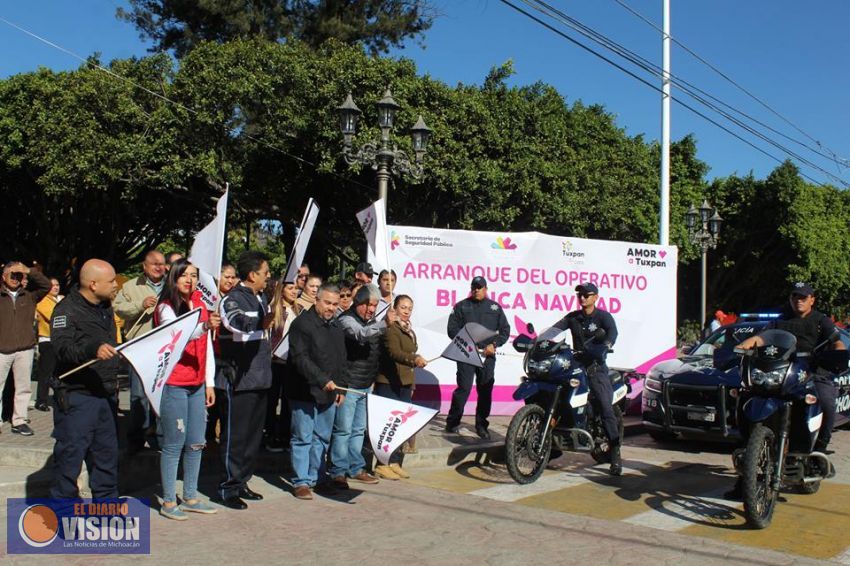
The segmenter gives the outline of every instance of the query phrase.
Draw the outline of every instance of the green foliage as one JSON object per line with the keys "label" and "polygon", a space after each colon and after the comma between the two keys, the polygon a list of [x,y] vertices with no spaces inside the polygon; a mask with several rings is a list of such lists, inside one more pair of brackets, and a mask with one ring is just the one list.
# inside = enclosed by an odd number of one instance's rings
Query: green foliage
{"label": "green foliage", "polygon": [[316,48],[331,37],[348,44],[361,42],[372,54],[385,53],[392,47],[400,47],[407,38],[418,38],[432,25],[435,13],[427,0],[221,0],[193,2],[182,0],[130,0],[130,11],[118,8],[116,16],[133,24],[142,38],[154,41],[153,51],[173,51],[179,59],[203,41],[224,42],[235,39],[260,38],[273,42],[283,39],[297,39]]}

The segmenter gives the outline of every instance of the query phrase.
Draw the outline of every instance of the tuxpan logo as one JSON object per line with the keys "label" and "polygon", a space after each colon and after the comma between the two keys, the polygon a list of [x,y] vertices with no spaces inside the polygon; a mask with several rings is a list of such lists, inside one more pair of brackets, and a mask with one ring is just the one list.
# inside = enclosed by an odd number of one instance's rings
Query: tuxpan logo
{"label": "tuxpan logo", "polygon": [[501,237],[497,237],[495,242],[491,243],[491,248],[493,249],[512,250],[517,249],[517,244],[513,243],[510,238],[505,238]]}
{"label": "tuxpan logo", "polygon": [[394,250],[401,245],[401,240],[399,236],[397,235],[395,231],[393,231],[392,233],[391,231],[390,242],[390,246],[392,252]]}
{"label": "tuxpan logo", "polygon": [[585,252],[577,250],[575,244],[567,239],[562,242],[562,255],[566,258],[568,263],[575,264],[583,264],[586,256]]}
{"label": "tuxpan logo", "polygon": [[102,500],[81,499],[71,500],[11,498],[7,500],[7,553],[12,554],[150,554],[150,512],[148,502],[130,498]]}
{"label": "tuxpan logo", "polygon": [[628,263],[635,266],[654,268],[660,267],[662,268],[667,267],[667,263],[665,259],[668,251],[663,250],[656,250],[648,248],[630,247],[627,252]]}
{"label": "tuxpan logo", "polygon": [[399,427],[407,422],[408,419],[416,415],[419,412],[410,405],[406,411],[392,410],[388,419],[379,436],[378,445],[383,451],[389,453],[393,439],[396,435]]}

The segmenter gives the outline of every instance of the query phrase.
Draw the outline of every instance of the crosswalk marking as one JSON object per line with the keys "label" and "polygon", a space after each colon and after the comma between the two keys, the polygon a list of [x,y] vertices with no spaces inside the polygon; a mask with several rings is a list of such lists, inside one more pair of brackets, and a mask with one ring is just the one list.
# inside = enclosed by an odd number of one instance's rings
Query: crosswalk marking
{"label": "crosswalk marking", "polygon": [[666,531],[674,532],[690,526],[697,522],[706,522],[714,519],[721,520],[728,518],[733,509],[742,510],[742,504],[729,501],[721,497],[727,488],[723,487],[709,492],[704,495],[676,498],[664,502],[657,508],[626,518],[624,522],[640,526],[644,526]]}

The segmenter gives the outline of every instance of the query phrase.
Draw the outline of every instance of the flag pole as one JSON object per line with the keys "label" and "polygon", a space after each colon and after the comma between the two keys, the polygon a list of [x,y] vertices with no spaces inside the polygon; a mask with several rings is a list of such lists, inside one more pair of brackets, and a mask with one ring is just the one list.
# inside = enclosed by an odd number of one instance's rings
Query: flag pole
{"label": "flag pole", "polygon": [[61,375],[56,378],[60,380],[76,372],[92,365],[100,360],[99,358],[95,358],[91,360],[70,370]]}
{"label": "flag pole", "polygon": [[130,334],[134,330],[137,328],[141,321],[143,317],[144,317],[152,312],[152,308],[148,308],[143,311],[137,319],[136,321],[131,328],[124,333],[126,335]]}
{"label": "flag pole", "polygon": [[364,396],[368,394],[363,392],[348,388],[337,386],[336,386],[334,391],[340,390],[357,394]]}

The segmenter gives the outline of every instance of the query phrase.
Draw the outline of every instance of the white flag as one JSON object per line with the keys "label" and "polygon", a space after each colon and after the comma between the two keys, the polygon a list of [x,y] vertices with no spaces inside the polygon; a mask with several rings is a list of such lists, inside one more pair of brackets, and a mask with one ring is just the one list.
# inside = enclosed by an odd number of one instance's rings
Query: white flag
{"label": "white flag", "polygon": [[389,243],[387,237],[386,212],[384,199],[379,199],[369,207],[355,214],[366,237],[368,245],[367,250],[367,260],[373,267],[377,273],[383,270],[391,271],[389,251]]}
{"label": "white flag", "polygon": [[319,211],[319,207],[311,197],[307,205],[301,225],[298,229],[293,248],[289,256],[283,281],[286,283],[295,283],[298,270],[303,262],[312,233]]}
{"label": "white flag", "polygon": [[476,344],[494,336],[499,332],[488,329],[480,324],[472,322],[465,325],[457,334],[443,352],[441,356],[450,360],[468,364],[478,367],[483,367],[483,362],[477,348]]}
{"label": "white flag", "polygon": [[379,462],[386,465],[392,453],[397,449],[408,439],[424,427],[439,412],[436,410],[371,394],[367,394],[367,410],[368,428],[371,445],[374,453]]}
{"label": "white flag", "polygon": [[273,347],[272,352],[273,356],[283,360],[287,360],[288,356],[289,348],[289,337],[287,332],[277,344]]}
{"label": "white flag", "polygon": [[207,226],[197,233],[189,255],[189,261],[199,269],[199,278],[198,289],[201,293],[201,297],[208,309],[215,310],[220,297],[215,278],[219,276],[223,259],[223,252],[225,240],[225,229],[229,189],[226,189],[216,205],[216,216]]}
{"label": "white flag", "polygon": [[[161,397],[164,386],[181,357],[188,342],[198,323],[201,313],[200,309],[195,309],[187,313],[121,345],[115,349],[131,364],[139,376],[152,407],[159,414]],[[206,363],[214,363],[214,360],[208,359]]]}

